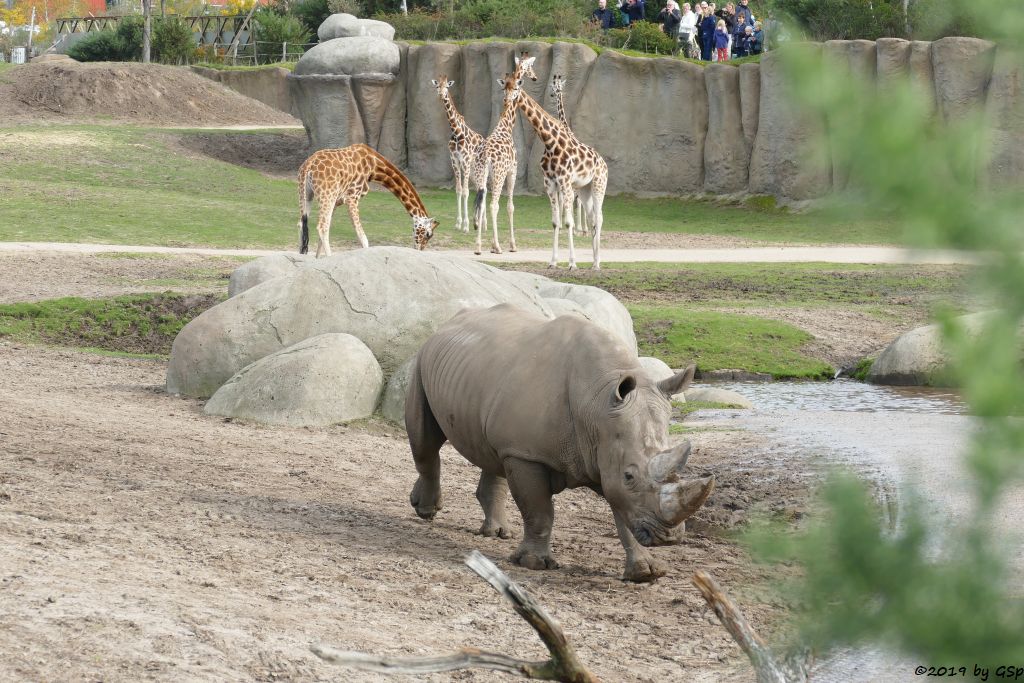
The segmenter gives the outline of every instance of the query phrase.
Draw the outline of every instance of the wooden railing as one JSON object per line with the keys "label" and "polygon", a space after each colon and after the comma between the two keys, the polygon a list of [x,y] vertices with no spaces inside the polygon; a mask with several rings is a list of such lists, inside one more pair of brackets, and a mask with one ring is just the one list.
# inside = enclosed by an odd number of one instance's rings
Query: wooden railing
{"label": "wooden railing", "polygon": [[[213,45],[220,45],[226,42],[225,34],[232,36],[241,30],[245,19],[244,15],[221,16],[211,15],[201,16],[181,16],[182,21],[199,36],[197,46],[202,47]],[[85,33],[116,28],[123,16],[91,16],[89,17],[70,17],[57,19],[57,34]],[[244,31],[238,46],[242,47],[247,46],[250,38],[248,31]]]}

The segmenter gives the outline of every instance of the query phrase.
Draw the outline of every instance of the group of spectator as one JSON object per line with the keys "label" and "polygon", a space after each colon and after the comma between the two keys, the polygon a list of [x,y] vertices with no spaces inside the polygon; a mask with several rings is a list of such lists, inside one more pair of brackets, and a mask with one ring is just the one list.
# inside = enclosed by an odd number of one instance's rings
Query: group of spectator
{"label": "group of spectator", "polygon": [[[719,10],[714,2],[684,3],[681,10],[675,0],[666,0],[666,6],[657,14],[656,22],[660,24],[665,34],[672,38],[676,46],[673,55],[683,49],[688,56],[708,61],[726,61],[732,58],[759,54],[763,51],[764,37],[761,22],[756,20],[747,0],[739,0],[739,4],[728,2]],[[634,22],[644,20],[645,0],[623,0],[618,8],[621,26],[628,26]],[[607,0],[598,0],[598,8],[593,11],[593,19],[605,31],[614,25],[614,12],[607,7]]]}

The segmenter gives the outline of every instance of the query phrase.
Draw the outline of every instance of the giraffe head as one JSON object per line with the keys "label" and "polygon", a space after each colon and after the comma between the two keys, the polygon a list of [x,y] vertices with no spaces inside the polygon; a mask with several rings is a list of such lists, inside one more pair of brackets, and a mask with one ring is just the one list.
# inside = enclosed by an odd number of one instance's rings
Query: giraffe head
{"label": "giraffe head", "polygon": [[538,79],[533,69],[536,57],[529,57],[527,52],[523,51],[521,55],[515,57],[515,63],[516,67],[513,74],[520,79],[527,77],[536,82]]}
{"label": "giraffe head", "polygon": [[505,108],[511,108],[515,107],[522,91],[522,78],[517,76],[515,73],[511,74],[506,74],[504,79],[498,79],[498,83],[503,87],[503,100]]}
{"label": "giraffe head", "polygon": [[428,216],[413,216],[413,237],[415,245],[418,250],[425,250],[430,239],[432,238],[434,230],[439,226],[439,221]]}
{"label": "giraffe head", "polygon": [[554,97],[559,96],[564,90],[564,80],[563,76],[559,74],[560,75],[553,75],[549,93]]}
{"label": "giraffe head", "polygon": [[432,85],[436,88],[438,95],[443,98],[447,97],[449,94],[449,89],[456,84],[453,80],[448,80],[446,75],[442,74],[436,79],[431,80]]}

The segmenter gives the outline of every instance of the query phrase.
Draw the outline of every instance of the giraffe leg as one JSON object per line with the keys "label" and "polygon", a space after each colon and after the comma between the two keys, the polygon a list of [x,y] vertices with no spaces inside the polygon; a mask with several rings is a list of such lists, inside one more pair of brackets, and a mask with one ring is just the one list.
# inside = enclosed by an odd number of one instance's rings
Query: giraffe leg
{"label": "giraffe leg", "polygon": [[562,208],[562,217],[566,225],[566,230],[569,246],[569,262],[568,266],[569,270],[575,270],[577,267],[575,258],[574,239],[574,234],[575,228],[573,215],[575,194],[571,182],[567,179],[563,179],[560,183],[559,198]]}
{"label": "giraffe leg", "polygon": [[516,179],[516,169],[513,168],[508,177],[506,184],[507,204],[506,208],[509,222],[510,238],[509,252],[517,252],[514,229],[514,205],[513,196]]}
{"label": "giraffe leg", "polygon": [[555,268],[558,264],[558,252],[559,232],[561,223],[560,212],[560,206],[557,194],[557,189],[551,180],[545,179],[545,187],[551,207],[552,215],[553,239],[553,246],[551,259],[547,268]]}
{"label": "giraffe leg", "polygon": [[463,202],[462,209],[464,217],[463,224],[463,232],[468,233],[470,229],[469,207],[468,203],[470,191],[469,192],[470,178],[470,170],[468,167],[462,177],[463,184],[462,189]]}
{"label": "giraffe leg", "polygon": [[600,270],[600,240],[603,223],[603,202],[606,189],[607,177],[597,177],[589,188],[591,195],[589,204],[590,210],[591,223],[593,230],[592,244],[593,246],[593,270]]}
{"label": "giraffe leg", "polygon": [[453,155],[451,162],[453,173],[453,183],[456,194],[457,208],[457,215],[455,227],[456,231],[461,231],[463,219],[462,210],[462,176],[459,164]]}
{"label": "giraffe leg", "polygon": [[504,176],[499,178],[499,174],[494,173],[492,177],[489,189],[491,193],[490,208],[490,216],[492,224],[493,236],[491,253],[501,254],[502,252],[498,238],[498,224],[497,220],[501,193],[501,188],[505,180]]}
{"label": "giraffe leg", "polygon": [[332,196],[325,196],[319,203],[317,233],[318,231],[318,244],[315,257],[318,258],[331,255],[329,240],[329,233],[334,209],[338,200]]}
{"label": "giraffe leg", "polygon": [[487,195],[486,186],[482,186],[477,191],[474,208],[474,221],[476,229],[476,247],[474,253],[480,256],[482,249],[482,233],[487,229],[485,205],[487,200]]}
{"label": "giraffe leg", "polygon": [[368,241],[362,226],[358,210],[359,197],[351,197],[346,202],[350,217],[354,226],[356,234],[363,248],[368,248]]}

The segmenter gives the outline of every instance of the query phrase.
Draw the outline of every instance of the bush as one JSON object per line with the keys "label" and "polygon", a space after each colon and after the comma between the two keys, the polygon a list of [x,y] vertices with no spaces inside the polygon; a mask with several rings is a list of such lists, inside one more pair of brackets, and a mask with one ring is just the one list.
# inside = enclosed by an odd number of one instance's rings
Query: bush
{"label": "bush", "polygon": [[661,30],[659,25],[644,21],[634,23],[627,28],[609,30],[606,37],[607,44],[611,47],[628,49],[655,54],[671,54],[675,47],[675,42]]}
{"label": "bush", "polygon": [[152,46],[155,59],[168,64],[177,64],[188,63],[194,52],[196,45],[192,31],[179,16],[170,15],[163,18],[155,19],[152,40]]}
{"label": "bush", "polygon": [[812,40],[853,39],[863,39],[874,40],[880,37],[902,37],[906,35],[906,19],[902,6],[902,0],[773,0],[773,9],[790,17],[806,31]]}
{"label": "bush", "polygon": [[265,63],[280,59],[284,43],[291,45],[302,45],[309,42],[311,35],[299,19],[290,15],[282,15],[261,9],[256,12],[254,16],[256,36],[260,44],[261,61]]}
{"label": "bush", "polygon": [[941,0],[915,0],[909,7],[908,18],[913,38],[920,40],[934,40],[948,36],[961,36],[984,37],[977,13],[970,5],[961,6]]}
{"label": "bush", "polygon": [[75,43],[67,52],[70,57],[80,62],[101,61],[124,61],[125,49],[123,42],[113,30],[106,30],[93,33]]}
{"label": "bush", "polygon": [[298,18],[301,23],[309,30],[311,34],[315,35],[319,27],[331,13],[327,0],[302,0],[291,7],[291,14]]}
{"label": "bush", "polygon": [[144,26],[144,20],[142,16],[133,15],[123,17],[118,23],[115,33],[121,44],[122,50],[120,61],[134,61],[141,60],[142,54]]}

